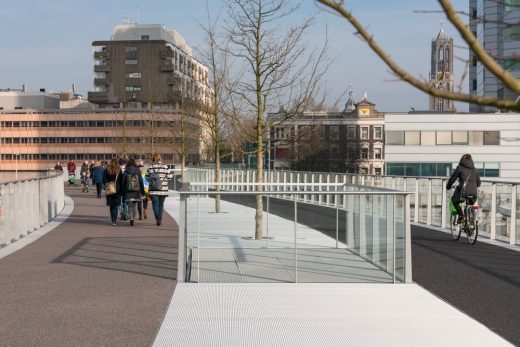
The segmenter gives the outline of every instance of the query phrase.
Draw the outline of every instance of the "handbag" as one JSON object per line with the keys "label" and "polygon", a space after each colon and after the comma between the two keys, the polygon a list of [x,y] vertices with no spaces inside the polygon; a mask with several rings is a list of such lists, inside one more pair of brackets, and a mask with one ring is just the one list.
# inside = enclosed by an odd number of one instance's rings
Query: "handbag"
{"label": "handbag", "polygon": [[113,195],[117,193],[116,184],[118,176],[118,173],[116,176],[116,179],[113,181],[108,182],[105,189],[105,195],[108,196]]}

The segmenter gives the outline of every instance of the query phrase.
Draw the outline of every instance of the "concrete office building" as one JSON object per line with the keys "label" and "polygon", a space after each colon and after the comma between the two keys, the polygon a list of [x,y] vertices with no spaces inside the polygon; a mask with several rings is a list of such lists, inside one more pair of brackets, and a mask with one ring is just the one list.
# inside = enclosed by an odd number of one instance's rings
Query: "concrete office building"
{"label": "concrete office building", "polygon": [[111,40],[95,41],[91,44],[94,48],[94,81],[95,91],[88,93],[88,100],[102,107],[121,107],[129,101],[162,106],[168,105],[173,106],[178,105],[181,94],[186,98],[200,102],[210,102],[210,90],[208,86],[208,68],[196,60],[193,56],[191,47],[187,45],[183,37],[174,30],[170,30],[161,25],[150,25],[126,23],[119,25],[114,28]]}
{"label": "concrete office building", "polygon": [[[505,69],[516,77],[520,79],[520,62],[517,58],[520,54],[520,14],[520,3],[516,0],[501,1],[491,0],[469,0],[470,28],[479,41],[490,55],[495,57]],[[486,70],[470,50],[469,85],[469,90],[472,95],[487,96],[502,99],[510,99],[515,100],[518,96],[503,86],[496,77]],[[495,112],[496,108],[470,104],[469,112]]]}
{"label": "concrete office building", "polygon": [[0,110],[13,110],[36,109],[60,109],[60,102],[59,97],[51,93],[47,93],[43,90],[39,92],[27,92],[23,90],[17,90],[1,91],[0,89]]}
{"label": "concrete office building", "polygon": [[486,177],[496,177],[508,180],[518,180],[520,176],[520,115],[511,113],[480,114],[462,113],[453,114],[425,112],[412,112],[408,113],[385,113],[385,147],[386,175],[425,176],[448,176],[457,165],[462,154],[470,153],[481,176]]}

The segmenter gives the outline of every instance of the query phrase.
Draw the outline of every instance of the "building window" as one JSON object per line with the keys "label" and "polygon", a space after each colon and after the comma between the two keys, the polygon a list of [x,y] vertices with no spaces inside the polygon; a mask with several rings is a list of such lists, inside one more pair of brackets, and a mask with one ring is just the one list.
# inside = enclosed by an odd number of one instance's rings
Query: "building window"
{"label": "building window", "polygon": [[138,61],[135,59],[127,59],[126,61],[125,59],[125,64],[128,65],[134,65],[138,64]]}
{"label": "building window", "polygon": [[474,79],[472,81],[472,90],[477,90],[477,81],[478,80]]}
{"label": "building window", "polygon": [[374,159],[382,159],[382,149],[380,148],[374,148]]}
{"label": "building window", "polygon": [[380,176],[382,175],[382,168],[374,168],[374,174]]}
{"label": "building window", "polygon": [[368,148],[361,148],[360,151],[360,159],[368,159]]}
{"label": "building window", "polygon": [[330,140],[333,141],[338,141],[339,139],[339,126],[331,126],[330,129]]}
{"label": "building window", "polygon": [[453,139],[453,144],[456,145],[467,145],[468,143],[468,132],[464,131],[455,131],[452,133]]}
{"label": "building window", "polygon": [[347,129],[347,138],[350,139],[355,139],[356,137],[356,127],[354,126],[348,126]]}
{"label": "building window", "polygon": [[442,131],[438,131],[436,134],[436,141],[437,145],[451,145],[452,143],[452,136],[451,132]]}
{"label": "building window", "polygon": [[385,136],[387,145],[404,145],[404,131],[386,131]]}
{"label": "building window", "polygon": [[436,143],[436,136],[435,131],[421,131],[421,145],[424,146],[434,146]]}
{"label": "building window", "polygon": [[369,127],[361,127],[361,139],[369,139]]}
{"label": "building window", "polygon": [[499,145],[499,132],[497,131],[485,131],[484,134],[484,145]]}
{"label": "building window", "polygon": [[320,130],[319,128],[320,134],[320,138],[321,140],[325,140],[325,128],[324,126],[320,126]]}
{"label": "building window", "polygon": [[141,35],[141,40],[149,40],[149,35]]}
{"label": "building window", "polygon": [[518,10],[520,10],[520,0],[508,0],[504,2],[506,6],[505,7],[505,11],[508,12]]}
{"label": "building window", "polygon": [[133,46],[128,46],[126,47],[125,48],[125,52],[132,52],[137,51],[137,47]]}
{"label": "building window", "polygon": [[124,89],[127,91],[140,91],[141,89],[141,87],[137,86],[128,86]]}
{"label": "building window", "polygon": [[406,131],[405,134],[405,145],[420,145],[420,132],[418,131]]}
{"label": "building window", "polygon": [[374,127],[374,139],[382,139],[382,127]]}
{"label": "building window", "polygon": [[484,141],[483,132],[479,131],[481,132],[469,132],[469,145],[475,145],[479,146],[484,144]]}
{"label": "building window", "polygon": [[126,76],[128,78],[141,78],[141,73],[135,72],[131,73],[127,73]]}
{"label": "building window", "polygon": [[337,143],[331,143],[330,146],[330,154],[331,158],[337,158],[339,154],[339,150],[338,145]]}

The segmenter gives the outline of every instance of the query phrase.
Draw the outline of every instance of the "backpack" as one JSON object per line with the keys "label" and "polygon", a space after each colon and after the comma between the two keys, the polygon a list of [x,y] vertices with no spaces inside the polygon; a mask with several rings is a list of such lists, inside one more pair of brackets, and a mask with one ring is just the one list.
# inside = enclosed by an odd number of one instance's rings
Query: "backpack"
{"label": "backpack", "polygon": [[161,181],[159,173],[155,172],[153,172],[149,174],[148,181],[148,190],[151,191],[160,191],[162,188],[162,181]]}
{"label": "backpack", "polygon": [[140,190],[139,179],[137,175],[129,173],[127,177],[127,190],[130,192],[135,192]]}

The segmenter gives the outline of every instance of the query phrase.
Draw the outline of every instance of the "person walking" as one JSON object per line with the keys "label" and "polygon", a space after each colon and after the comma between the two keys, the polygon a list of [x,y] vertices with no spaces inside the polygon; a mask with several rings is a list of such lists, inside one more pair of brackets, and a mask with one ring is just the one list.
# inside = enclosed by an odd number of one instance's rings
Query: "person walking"
{"label": "person walking", "polygon": [[69,176],[75,176],[76,166],[74,162],[74,160],[70,160],[67,165],[67,169],[68,169]]}
{"label": "person walking", "polygon": [[101,192],[103,185],[103,176],[104,170],[99,161],[96,161],[94,165],[93,172],[93,181],[96,186],[97,198],[101,198]]}
{"label": "person walking", "polygon": [[127,204],[130,211],[130,225],[133,226],[135,225],[135,219],[137,212],[137,206],[138,202],[142,200],[142,196],[145,196],[143,181],[140,169],[138,168],[134,159],[130,159],[127,164],[123,176],[123,199]]}
{"label": "person walking", "polygon": [[142,198],[142,200],[138,202],[137,208],[139,216],[139,220],[146,219],[147,219],[147,211],[149,195],[149,189],[148,191],[149,186],[148,183],[147,174],[148,174],[146,166],[144,166],[144,163],[142,159],[137,160],[137,166],[140,170],[143,181],[143,186],[145,194]]}
{"label": "person walking", "polygon": [[[162,163],[160,154],[153,154],[153,162],[148,168],[149,193],[151,198],[153,210],[157,225],[160,226],[162,222],[163,213],[164,207],[164,202],[168,194],[168,182],[173,176],[172,172],[169,170],[168,166]],[[155,185],[153,181],[157,181],[154,177],[158,176],[160,183],[160,187],[152,187]]]}
{"label": "person walking", "polygon": [[63,168],[60,163],[61,162],[57,162],[57,163],[54,168],[54,170],[63,172]]}
{"label": "person walking", "polygon": [[477,199],[477,189],[482,184],[477,170],[474,165],[471,154],[463,154],[457,167],[449,179],[446,186],[447,191],[451,189],[456,180],[460,181],[452,197],[452,201],[457,211],[458,217],[457,223],[461,223],[464,218],[460,203],[461,201],[470,196],[474,198],[467,202],[473,205]]}
{"label": "person walking", "polygon": [[92,160],[89,166],[89,175],[91,179],[92,183],[92,185],[95,185],[93,173],[94,165],[95,167],[95,162]]}
{"label": "person walking", "polygon": [[[116,226],[117,215],[118,213],[118,208],[121,203],[122,185],[123,175],[118,162],[116,159],[112,159],[107,169],[103,173],[103,182],[107,188],[106,195],[106,203],[109,208],[112,224],[114,226]],[[109,186],[113,186],[112,188]]]}

